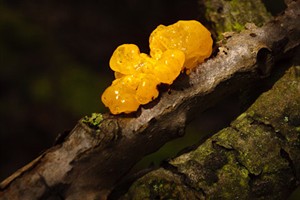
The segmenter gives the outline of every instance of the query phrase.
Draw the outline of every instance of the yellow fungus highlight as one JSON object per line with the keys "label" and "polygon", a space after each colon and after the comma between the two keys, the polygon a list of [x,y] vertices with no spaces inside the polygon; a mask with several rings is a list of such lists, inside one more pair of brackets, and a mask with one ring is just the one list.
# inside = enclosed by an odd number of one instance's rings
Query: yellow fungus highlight
{"label": "yellow fungus highlight", "polygon": [[183,52],[179,50],[166,50],[162,55],[160,59],[157,61],[153,71],[151,71],[159,81],[159,82],[167,84],[172,84],[173,82],[178,76],[183,69],[183,65],[185,60],[185,56]]}
{"label": "yellow fungus highlight", "polygon": [[181,71],[185,70],[188,72],[211,55],[213,41],[210,33],[200,22],[193,20],[185,21],[181,20],[174,24],[168,26],[160,25],[152,32],[149,38],[150,56],[140,52],[138,46],[131,44],[124,44],[119,46],[114,52],[110,60],[110,67],[115,73],[115,79],[110,87],[105,90],[101,97],[102,101],[110,110],[112,114],[129,113],[136,111],[140,106],[148,103],[158,97],[159,93],[156,86],[162,83],[167,84],[172,84],[174,80],[178,77]]}
{"label": "yellow fungus highlight", "polygon": [[177,49],[183,51],[185,54],[185,60],[184,67],[189,70],[193,68],[198,64],[204,62],[204,60],[210,56],[212,52],[212,47],[213,41],[211,37],[211,33],[199,22],[194,20],[185,21],[181,20],[176,23],[169,26],[159,25],[151,34],[149,39],[150,47],[150,55],[155,58],[160,57],[161,53],[169,49]]}

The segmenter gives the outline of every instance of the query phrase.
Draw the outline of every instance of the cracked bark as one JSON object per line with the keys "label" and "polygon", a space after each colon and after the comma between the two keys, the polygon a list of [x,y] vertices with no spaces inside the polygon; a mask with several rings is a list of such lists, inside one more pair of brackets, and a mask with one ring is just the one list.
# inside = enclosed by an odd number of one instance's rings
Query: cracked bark
{"label": "cracked bark", "polygon": [[[197,113],[204,110],[226,95],[244,88],[253,82],[266,77],[276,62],[288,57],[293,57],[300,43],[299,1],[292,1],[284,14],[260,28],[248,25],[246,30],[238,34],[234,34],[223,41],[218,53],[215,57],[200,65],[188,76],[182,74],[171,87],[169,93],[164,93],[155,101],[143,107],[136,114],[114,116],[107,114],[103,114],[103,120],[97,128],[91,128],[80,121],[65,139],[60,143],[48,150],[35,160],[15,173],[0,184],[0,199],[45,199],[49,198],[82,199],[105,199],[131,167],[145,155],[155,151],[168,141],[183,134],[185,126]],[[226,155],[228,149],[215,141],[214,145]],[[286,156],[291,154],[286,149],[281,153]],[[228,152],[237,152],[233,149]]]}
{"label": "cracked bark", "polygon": [[135,182],[131,187],[128,193],[119,199],[170,199],[174,198],[183,199],[286,199],[291,192],[299,184],[300,172],[300,143],[299,139],[300,129],[300,66],[290,68],[285,75],[275,84],[271,90],[261,95],[253,105],[245,112],[232,122],[231,126],[222,130],[207,140],[195,150],[180,156],[171,160],[161,168],[149,173]]}

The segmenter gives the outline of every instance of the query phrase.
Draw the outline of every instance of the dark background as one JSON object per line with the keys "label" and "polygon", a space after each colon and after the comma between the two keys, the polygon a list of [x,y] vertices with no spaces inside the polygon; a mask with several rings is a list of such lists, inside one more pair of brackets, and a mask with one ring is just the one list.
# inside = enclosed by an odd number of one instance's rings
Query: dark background
{"label": "dark background", "polygon": [[[52,146],[58,134],[72,129],[79,119],[94,112],[107,112],[100,99],[101,94],[113,79],[113,74],[108,65],[111,54],[117,46],[126,43],[133,43],[138,45],[142,52],[148,53],[148,38],[151,32],[160,24],[169,25],[181,19],[196,19],[202,21],[209,29],[209,24],[205,23],[203,11],[198,4],[198,0],[149,0],[145,1],[133,0],[114,0],[88,1],[54,0],[50,1],[30,0],[0,0],[0,181],[39,155],[43,151]],[[176,155],[179,150],[186,146],[194,144],[206,135],[214,132],[226,126],[241,112],[238,95],[234,95],[223,100],[215,107],[200,115],[197,120],[188,127],[186,136],[166,145],[161,151],[147,157],[139,166],[146,166],[151,162],[157,163],[162,159]],[[274,15],[284,8],[281,0],[276,1],[264,0]]]}
{"label": "dark background", "polygon": [[136,43],[142,51],[148,53],[148,37],[158,24],[171,24],[180,19],[198,19],[200,15],[197,0],[173,1],[169,0],[165,1],[158,0],[148,1],[128,0],[116,1],[112,0],[90,1],[80,1],[54,0],[50,1],[8,0],[0,2],[0,85],[1,89],[0,98],[0,181],[37,156],[44,150],[52,145],[56,136],[60,133],[72,128],[80,118],[93,112],[107,112],[100,99],[101,94],[113,79],[113,74],[108,65],[111,54],[118,45],[126,43]]}

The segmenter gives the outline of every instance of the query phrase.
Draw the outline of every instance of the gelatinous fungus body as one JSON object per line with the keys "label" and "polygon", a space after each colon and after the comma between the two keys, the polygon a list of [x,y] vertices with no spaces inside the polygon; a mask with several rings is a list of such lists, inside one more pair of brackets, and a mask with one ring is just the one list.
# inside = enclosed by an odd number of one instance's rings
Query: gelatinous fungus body
{"label": "gelatinous fungus body", "polygon": [[150,47],[150,55],[155,58],[161,56],[161,51],[165,51],[168,49],[176,49],[180,50],[184,52],[185,56],[184,68],[191,69],[195,67],[199,63],[201,63],[212,54],[212,47],[213,41],[211,37],[211,33],[200,23],[194,20],[186,21],[181,20],[176,23],[168,26],[160,25],[152,32],[149,39]]}
{"label": "gelatinous fungus body", "polygon": [[129,113],[136,111],[140,106],[148,103],[158,97],[157,85],[162,83],[167,84],[171,84],[185,68],[188,72],[211,55],[213,41],[210,32],[200,23],[194,20],[185,21],[181,20],[174,24],[169,26],[159,25],[151,34],[149,39],[150,49],[150,56],[140,52],[138,46],[131,44],[124,44],[119,46],[114,52],[110,60],[110,67],[115,73],[115,79],[110,87],[107,88],[102,95],[102,101],[110,110],[112,114]]}

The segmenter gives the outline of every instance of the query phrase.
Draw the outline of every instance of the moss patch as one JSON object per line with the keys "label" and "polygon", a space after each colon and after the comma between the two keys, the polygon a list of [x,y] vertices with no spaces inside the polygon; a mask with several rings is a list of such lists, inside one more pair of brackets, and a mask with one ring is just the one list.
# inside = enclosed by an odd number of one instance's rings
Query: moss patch
{"label": "moss patch", "polygon": [[92,113],[91,116],[85,116],[82,120],[82,122],[93,128],[95,128],[99,127],[99,126],[103,119],[103,117],[101,113]]}
{"label": "moss patch", "polygon": [[260,27],[263,23],[269,20],[271,16],[267,11],[264,5],[260,0],[244,1],[233,0],[229,1],[228,0],[218,1],[205,0],[204,2],[206,6],[206,18],[213,23],[213,27],[216,32],[218,39],[222,39],[222,33],[227,32],[231,32],[233,31],[238,32],[244,29],[246,23],[253,23]]}

